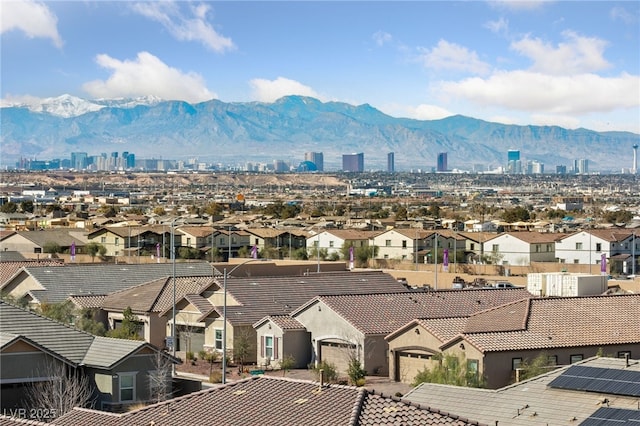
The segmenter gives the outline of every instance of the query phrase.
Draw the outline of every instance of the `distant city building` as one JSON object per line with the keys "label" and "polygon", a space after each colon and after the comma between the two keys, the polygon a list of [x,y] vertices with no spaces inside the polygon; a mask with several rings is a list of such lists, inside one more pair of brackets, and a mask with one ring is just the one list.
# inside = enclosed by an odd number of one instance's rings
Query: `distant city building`
{"label": "distant city building", "polygon": [[346,172],[364,172],[364,153],[354,153],[352,154],[343,154],[342,159],[342,170]]}
{"label": "distant city building", "polygon": [[517,174],[522,173],[522,164],[520,158],[520,150],[508,150],[507,157],[507,174]]}
{"label": "distant city building", "polygon": [[389,152],[387,155],[387,172],[391,173],[395,172],[395,165],[394,156],[394,152]]}
{"label": "distant city building", "polygon": [[566,174],[567,172],[567,167],[564,165],[557,165],[556,168],[556,174]]}
{"label": "distant city building", "polygon": [[587,174],[589,173],[588,168],[588,160],[586,159],[580,159],[578,160],[574,160],[574,173],[579,174]]}
{"label": "distant city building", "polygon": [[274,160],[273,163],[273,170],[280,173],[283,172],[287,172],[289,168],[286,162],[282,160]]}
{"label": "distant city building", "polygon": [[305,161],[313,162],[311,163],[315,164],[315,166],[317,171],[324,171],[323,160],[323,153],[321,152],[306,152],[305,155]]}
{"label": "distant city building", "polygon": [[543,174],[544,172],[544,164],[537,161],[532,161],[527,164],[527,174]]}
{"label": "distant city building", "polygon": [[85,152],[72,152],[71,155],[71,168],[78,170],[83,170],[87,168],[88,164],[88,154]]}
{"label": "distant city building", "polygon": [[439,172],[444,172],[448,170],[447,157],[447,152],[439,152],[437,158],[437,164],[436,171]]}

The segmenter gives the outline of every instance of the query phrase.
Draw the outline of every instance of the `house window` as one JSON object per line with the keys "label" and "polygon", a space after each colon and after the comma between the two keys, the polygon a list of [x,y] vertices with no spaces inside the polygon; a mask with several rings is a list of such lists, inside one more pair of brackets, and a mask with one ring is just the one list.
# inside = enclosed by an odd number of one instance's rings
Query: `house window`
{"label": "house window", "polygon": [[315,240],[317,241],[313,241],[313,246],[317,248],[318,246],[319,248],[319,241]]}
{"label": "house window", "polygon": [[273,336],[264,336],[264,353],[265,357],[269,359],[273,359],[273,352],[274,354],[273,347],[274,340]]}
{"label": "house window", "polygon": [[552,251],[552,247],[551,244],[547,244],[546,249],[547,252],[551,252]]}
{"label": "house window", "polygon": [[191,238],[187,238],[186,243],[187,246],[191,246]]}
{"label": "house window", "polygon": [[479,361],[475,359],[470,359],[468,360],[467,361],[467,370],[469,374],[474,376],[477,377],[479,372]]}
{"label": "house window", "polygon": [[548,365],[557,365],[558,363],[558,359],[557,355],[547,356],[547,361]]}
{"label": "house window", "polygon": [[329,247],[332,248],[334,247],[334,241],[329,241]]}
{"label": "house window", "polygon": [[579,264],[579,262],[580,264],[579,259],[574,259],[573,262],[575,264]]}
{"label": "house window", "polygon": [[582,250],[583,246],[583,243],[581,242],[576,242],[576,250]]}
{"label": "house window", "polygon": [[471,251],[475,250],[475,245],[474,243],[470,243],[470,250],[473,250]]}
{"label": "house window", "polygon": [[215,349],[218,350],[222,351],[223,347],[223,330],[221,329],[215,329],[215,333],[214,344]]}
{"label": "house window", "polygon": [[520,366],[522,362],[522,358],[520,357],[516,358],[512,358],[512,370],[516,370],[521,367]]}
{"label": "house window", "polygon": [[387,254],[385,254],[384,257],[384,259],[389,259],[389,255]]}
{"label": "house window", "polygon": [[100,242],[104,244],[105,244],[107,239],[105,238],[107,237],[102,236],[104,237],[101,237]]}
{"label": "house window", "polygon": [[117,236],[114,241],[114,245],[117,246],[119,246],[119,239]]}
{"label": "house window", "polygon": [[535,245],[535,249],[536,253],[540,252],[540,245]]}
{"label": "house window", "polygon": [[576,354],[570,356],[570,363],[573,364],[582,361],[584,357],[583,356],[582,354]]}
{"label": "house window", "polygon": [[219,238],[219,245],[222,246],[224,245],[224,237],[220,237],[222,238]]}
{"label": "house window", "polygon": [[600,243],[596,243],[596,252],[600,252],[602,249],[602,244]]}
{"label": "house window", "polygon": [[499,252],[499,244],[493,244],[492,247],[492,252]]}
{"label": "house window", "polygon": [[630,359],[631,357],[631,351],[618,351],[617,356],[619,358],[625,358],[627,355]]}
{"label": "house window", "polygon": [[390,247],[391,245],[391,240],[385,240],[385,245],[386,247]]}
{"label": "house window", "polygon": [[136,373],[119,373],[119,386],[120,402],[128,402],[135,401],[135,385]]}
{"label": "house window", "polygon": [[402,248],[405,249],[407,248],[407,242],[406,240],[402,240]]}

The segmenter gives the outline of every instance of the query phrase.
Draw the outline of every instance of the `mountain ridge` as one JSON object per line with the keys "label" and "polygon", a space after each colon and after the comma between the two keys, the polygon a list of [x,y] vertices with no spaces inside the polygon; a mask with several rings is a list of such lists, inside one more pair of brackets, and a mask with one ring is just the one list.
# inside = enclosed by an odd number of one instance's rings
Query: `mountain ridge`
{"label": "mountain ridge", "polygon": [[[504,166],[508,149],[520,149],[523,162],[532,160],[545,163],[547,173],[554,171],[556,165],[565,165],[569,171],[574,160],[585,158],[589,160],[592,170],[610,170],[619,172],[622,167],[630,168],[633,164],[621,164],[620,158],[628,158],[632,152],[632,146],[640,140],[640,135],[621,131],[598,132],[586,129],[571,130],[556,126],[506,125],[458,115],[436,120],[421,120],[389,116],[368,104],[354,105],[341,102],[323,102],[317,99],[303,96],[286,96],[272,103],[258,102],[226,102],[214,100],[192,104],[182,101],[167,101],[151,98],[88,101],[68,96],[60,97],[66,108],[57,108],[50,97],[47,109],[26,105],[2,106],[2,148],[3,165],[22,157],[43,159],[68,158],[71,152],[82,151],[94,156],[102,152],[127,151],[135,153],[138,158],[182,159],[195,157],[204,162],[219,163],[270,162],[279,158],[296,165],[304,159],[304,152],[324,152],[325,169],[341,169],[341,154],[364,152],[366,169],[386,169],[386,153],[395,152],[396,169],[429,169],[434,166],[438,152],[448,152],[449,165],[468,170],[475,164],[482,164],[484,168]],[[85,112],[74,115],[72,105]]]}

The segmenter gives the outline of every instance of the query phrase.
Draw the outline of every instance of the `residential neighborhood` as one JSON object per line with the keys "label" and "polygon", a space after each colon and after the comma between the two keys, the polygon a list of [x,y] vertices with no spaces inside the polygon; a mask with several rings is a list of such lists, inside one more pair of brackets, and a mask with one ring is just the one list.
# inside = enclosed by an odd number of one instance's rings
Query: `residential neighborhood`
{"label": "residential neighborhood", "polygon": [[[68,220],[53,222],[27,216],[8,220],[0,234],[2,405],[1,425],[43,421],[63,425],[95,423],[117,424],[162,423],[159,416],[183,410],[195,418],[218,419],[226,403],[238,408],[261,406],[256,397],[268,387],[274,403],[292,398],[306,401],[296,410],[284,409],[271,420],[289,425],[316,409],[306,424],[321,424],[320,404],[332,404],[336,424],[349,424],[339,416],[358,410],[357,424],[496,424],[510,424],[505,415],[477,412],[452,403],[459,398],[479,398],[558,376],[575,365],[595,365],[603,369],[633,369],[640,358],[640,282],[634,279],[640,245],[635,234],[640,222],[637,211],[624,222],[606,223],[601,220],[505,221],[500,212],[450,217],[451,200],[434,199],[405,201],[350,199],[344,215],[308,213],[307,204],[320,211],[316,199],[299,196],[294,203],[284,203],[277,197],[250,208],[248,202],[211,202],[193,210],[176,198],[170,215],[166,206],[138,208],[129,200],[116,208],[96,202],[88,216],[67,211]],[[57,381],[56,367],[65,375],[84,378],[85,396],[50,418],[15,415],[33,407],[33,392]],[[601,407],[594,405],[592,410],[576,410],[574,418],[586,422]],[[437,379],[438,372],[459,370],[459,376]],[[502,213],[518,210],[518,206],[504,204]],[[550,420],[561,414],[552,410],[544,413]],[[255,395],[236,402],[233,395]],[[602,415],[619,416],[620,410]]]}

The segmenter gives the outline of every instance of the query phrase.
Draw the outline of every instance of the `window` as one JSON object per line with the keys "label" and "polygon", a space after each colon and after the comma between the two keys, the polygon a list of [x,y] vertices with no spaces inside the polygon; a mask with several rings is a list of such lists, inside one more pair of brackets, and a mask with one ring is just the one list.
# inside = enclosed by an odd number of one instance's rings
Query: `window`
{"label": "window", "polygon": [[219,244],[220,246],[224,245],[225,240],[224,237],[220,237],[219,240]]}
{"label": "window", "polygon": [[384,259],[389,259],[389,255],[387,254],[385,254],[384,257]]}
{"label": "window", "polygon": [[119,239],[117,236],[114,241],[114,245],[117,246],[119,246]]}
{"label": "window", "polygon": [[470,250],[473,250],[471,251],[475,250],[475,245],[474,243],[470,243]]}
{"label": "window", "polygon": [[479,372],[479,361],[474,359],[470,359],[468,360],[467,361],[467,370],[469,374],[474,376],[477,377]]}
{"label": "window", "polygon": [[558,359],[557,355],[551,355],[553,356],[548,356],[547,359],[548,365],[557,365],[558,363]]}
{"label": "window", "polygon": [[215,329],[214,346],[216,350],[218,350],[222,351],[223,349],[223,330],[221,329]]}
{"label": "window", "polygon": [[516,358],[513,358],[512,361],[512,370],[516,370],[521,367],[520,366],[522,362],[522,358],[520,357]]}
{"label": "window", "polygon": [[127,402],[135,400],[135,385],[136,373],[119,373],[119,386],[120,402]]}
{"label": "window", "polygon": [[191,238],[187,238],[186,240],[186,244],[187,246],[191,246]]}
{"label": "window", "polygon": [[105,244],[107,239],[105,238],[107,237],[102,236],[104,237],[101,237],[100,242],[104,244]]}
{"label": "window", "polygon": [[552,246],[551,244],[547,244],[546,249],[547,252],[551,252],[552,250]]}
{"label": "window", "polygon": [[582,250],[583,246],[583,243],[581,242],[576,242],[576,250]]}
{"label": "window", "polygon": [[385,245],[386,247],[390,247],[391,245],[391,240],[385,240]]}
{"label": "window", "polygon": [[492,247],[492,252],[499,252],[499,244],[493,244]]}
{"label": "window", "polygon": [[581,354],[570,355],[570,363],[573,364],[583,360],[583,355]]}
{"label": "window", "polygon": [[596,252],[598,252],[602,251],[602,244],[600,243],[596,243]]}
{"label": "window", "polygon": [[264,354],[266,358],[273,359],[273,336],[264,336]]}
{"label": "window", "polygon": [[579,264],[579,262],[580,264],[579,259],[574,259],[573,262],[575,264]]}
{"label": "window", "polygon": [[313,241],[313,246],[317,248],[319,247],[319,241],[315,240],[317,241]]}
{"label": "window", "polygon": [[631,351],[620,351],[617,353],[617,357],[620,358],[624,358],[628,356],[630,359],[631,357]]}
{"label": "window", "polygon": [[332,248],[334,247],[334,241],[329,241],[329,247]]}
{"label": "window", "polygon": [[407,242],[406,240],[402,240],[402,248],[405,249],[407,248]]}
{"label": "window", "polygon": [[540,245],[537,245],[536,243],[535,248],[536,253],[540,252]]}

